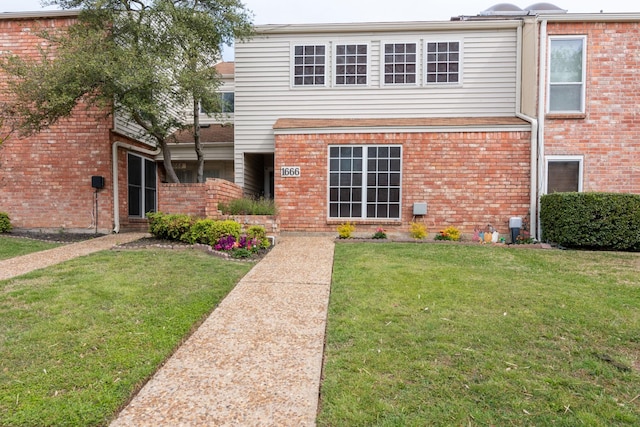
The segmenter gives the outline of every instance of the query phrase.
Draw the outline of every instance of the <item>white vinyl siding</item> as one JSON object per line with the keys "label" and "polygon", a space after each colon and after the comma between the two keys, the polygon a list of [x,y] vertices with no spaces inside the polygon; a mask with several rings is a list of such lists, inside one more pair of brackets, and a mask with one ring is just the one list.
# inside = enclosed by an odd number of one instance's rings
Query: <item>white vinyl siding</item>
{"label": "white vinyl siding", "polygon": [[[517,32],[515,27],[496,29],[472,29],[464,31],[396,32],[381,32],[368,34],[362,33],[307,33],[258,35],[246,42],[237,43],[235,47],[236,67],[235,159],[237,163],[236,182],[242,186],[242,152],[274,152],[273,124],[280,118],[412,118],[435,117],[492,117],[513,116],[516,110],[517,72]],[[325,87],[293,87],[292,50],[295,45],[327,45],[327,82],[334,82],[334,47],[338,45],[368,43],[368,81],[366,86],[336,86],[330,83]],[[424,85],[423,52],[426,41],[432,40],[459,41],[464,52],[462,84]],[[414,85],[384,85],[384,43],[402,43],[415,42],[418,46],[418,82]]]}

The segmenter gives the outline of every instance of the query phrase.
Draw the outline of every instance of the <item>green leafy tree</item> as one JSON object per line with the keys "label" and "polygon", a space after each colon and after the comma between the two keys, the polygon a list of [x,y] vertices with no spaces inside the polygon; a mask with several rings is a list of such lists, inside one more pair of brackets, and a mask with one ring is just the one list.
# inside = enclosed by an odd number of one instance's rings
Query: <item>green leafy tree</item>
{"label": "green leafy tree", "polygon": [[[48,41],[48,47],[41,49],[39,58],[33,59],[10,56],[2,58],[0,65],[8,76],[8,86],[14,99],[2,106],[1,120],[15,132],[23,136],[37,133],[56,123],[60,118],[70,116],[77,105],[98,106],[102,110],[128,117],[141,128],[140,136],[151,140],[164,151],[164,165],[169,182],[179,182],[171,164],[171,153],[168,145],[175,131],[189,129],[193,131],[199,164],[198,180],[202,181],[203,158],[199,135],[199,113],[201,104],[206,112],[215,113],[220,107],[216,91],[219,85],[219,77],[212,65],[221,58],[222,45],[250,37],[252,30],[251,17],[239,0],[50,0],[44,4],[80,10],[77,22],[64,31],[42,31],[41,36]],[[192,118],[184,112],[189,105],[193,105]]]}

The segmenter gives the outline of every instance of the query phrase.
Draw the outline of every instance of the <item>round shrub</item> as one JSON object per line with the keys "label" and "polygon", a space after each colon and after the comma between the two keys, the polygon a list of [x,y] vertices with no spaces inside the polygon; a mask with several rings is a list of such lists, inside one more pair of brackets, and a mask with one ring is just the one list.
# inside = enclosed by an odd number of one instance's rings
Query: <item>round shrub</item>
{"label": "round shrub", "polygon": [[4,212],[0,212],[0,233],[8,232],[12,229],[12,225],[11,225],[9,216],[8,214]]}

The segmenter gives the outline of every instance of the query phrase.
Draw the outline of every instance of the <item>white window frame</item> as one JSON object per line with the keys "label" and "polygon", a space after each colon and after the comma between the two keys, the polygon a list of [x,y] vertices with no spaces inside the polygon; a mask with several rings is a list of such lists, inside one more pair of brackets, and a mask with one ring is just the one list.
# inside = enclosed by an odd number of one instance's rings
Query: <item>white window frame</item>
{"label": "white window frame", "polygon": [[583,170],[584,160],[584,156],[580,155],[549,155],[545,157],[544,187],[544,194],[548,194],[549,163],[556,162],[579,162],[578,187],[578,192],[583,192],[583,182],[584,174]]}
{"label": "white window frame", "polygon": [[[290,76],[291,74],[290,85],[292,89],[303,89],[324,88],[328,86],[331,78],[330,69],[331,65],[329,60],[330,56],[329,46],[325,43],[301,42],[292,42],[290,46]],[[312,46],[317,47],[321,46],[325,48],[324,59],[324,84],[301,84],[299,85],[295,84],[295,80],[296,76],[295,71],[296,66],[295,61],[296,56],[295,49],[299,46]]]}
{"label": "white window frame", "polygon": [[[333,87],[342,88],[360,88],[369,87],[371,84],[371,45],[369,42],[355,41],[339,41],[332,44],[332,72],[331,83]],[[367,49],[366,60],[366,83],[362,84],[354,83],[355,84],[344,83],[338,84],[337,81],[338,76],[337,69],[338,66],[344,64],[338,64],[337,58],[338,56],[338,46],[349,46],[351,45],[360,46],[364,45]],[[357,74],[356,79],[357,81]]]}
{"label": "white window frame", "polygon": [[[586,82],[587,60],[587,35],[554,35],[548,37],[549,43],[547,57],[548,70],[547,74],[547,82],[546,113],[551,114],[584,114],[586,110],[585,108],[586,102]],[[582,40],[582,65],[581,88],[580,110],[551,110],[551,88],[552,84],[551,79],[551,45],[553,40]],[[563,82],[558,84],[566,84],[572,82]]]}
{"label": "white window frame", "polygon": [[[422,68],[421,43],[417,40],[385,40],[380,43],[380,85],[384,87],[416,87],[420,85],[421,73]],[[415,73],[415,82],[411,83],[386,83],[386,49],[386,45],[391,45],[401,44],[405,45],[413,44],[416,46]]]}
{"label": "white window frame", "polygon": [[[393,144],[344,145],[337,144],[327,146],[327,219],[331,221],[342,220],[369,221],[401,221],[402,217],[402,196],[403,154],[403,145]],[[362,176],[361,191],[361,216],[356,216],[345,217],[339,216],[331,216],[331,172],[331,148],[361,148],[363,153],[361,172]],[[368,148],[398,148],[400,151],[399,162],[399,182],[397,186],[389,184],[382,186],[375,185],[371,187],[368,183]],[[376,216],[372,217],[367,217],[367,210],[369,203],[367,191],[371,189],[383,187],[390,189],[397,187],[398,191],[398,217],[393,216],[381,217]],[[371,202],[376,206],[386,204],[395,204],[395,202],[386,201],[381,203]],[[336,186],[339,190],[343,187],[339,184]],[[384,173],[385,171],[380,171],[376,170],[375,172]],[[345,186],[345,187],[358,188],[354,186]],[[394,171],[387,171],[389,173],[397,173]],[[339,170],[334,172],[340,172]]]}
{"label": "white window frame", "polygon": [[[435,38],[431,39],[425,39],[423,43],[422,73],[423,83],[424,87],[443,86],[459,87],[463,85],[464,71],[464,39],[446,38]],[[458,43],[459,48],[458,55],[458,82],[428,82],[428,45],[431,43]]]}

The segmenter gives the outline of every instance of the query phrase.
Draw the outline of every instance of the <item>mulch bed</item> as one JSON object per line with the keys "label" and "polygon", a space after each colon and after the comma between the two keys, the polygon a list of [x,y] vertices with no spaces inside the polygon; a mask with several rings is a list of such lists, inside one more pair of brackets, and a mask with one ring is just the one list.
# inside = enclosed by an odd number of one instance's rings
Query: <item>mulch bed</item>
{"label": "mulch bed", "polygon": [[3,236],[36,240],[62,244],[75,243],[88,240],[95,238],[104,236],[104,234],[86,233],[65,233],[67,232],[52,233],[29,231],[19,231],[13,230],[2,234]]}

